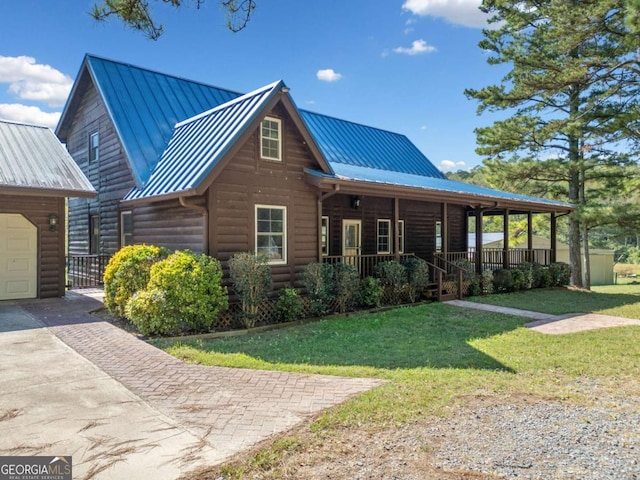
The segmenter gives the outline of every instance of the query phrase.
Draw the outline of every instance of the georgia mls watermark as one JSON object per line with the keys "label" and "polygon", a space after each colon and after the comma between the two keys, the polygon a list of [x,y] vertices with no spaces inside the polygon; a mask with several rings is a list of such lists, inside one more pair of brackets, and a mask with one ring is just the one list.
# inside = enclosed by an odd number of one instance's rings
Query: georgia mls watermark
{"label": "georgia mls watermark", "polygon": [[72,456],[0,456],[0,480],[72,480]]}

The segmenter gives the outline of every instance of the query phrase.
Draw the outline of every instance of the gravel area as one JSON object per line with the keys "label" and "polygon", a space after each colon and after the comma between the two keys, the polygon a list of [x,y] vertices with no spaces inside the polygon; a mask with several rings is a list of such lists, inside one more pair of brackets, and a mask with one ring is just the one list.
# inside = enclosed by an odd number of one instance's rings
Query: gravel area
{"label": "gravel area", "polygon": [[448,419],[427,428],[427,435],[441,440],[433,451],[435,463],[445,470],[461,470],[479,472],[510,479],[640,480],[640,414],[636,408],[604,408],[542,402],[531,404],[498,404],[461,412]]}

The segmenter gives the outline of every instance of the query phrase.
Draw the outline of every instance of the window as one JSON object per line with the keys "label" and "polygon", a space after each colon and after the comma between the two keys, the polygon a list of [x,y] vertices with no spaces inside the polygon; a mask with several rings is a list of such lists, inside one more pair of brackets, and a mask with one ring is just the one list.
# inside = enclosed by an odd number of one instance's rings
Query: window
{"label": "window", "polygon": [[89,254],[100,254],[100,219],[99,215],[91,215],[89,223]]}
{"label": "window", "polygon": [[442,222],[440,221],[436,221],[435,230],[435,246],[436,252],[441,252],[442,250]]}
{"label": "window", "polygon": [[268,256],[271,264],[283,264],[287,263],[286,252],[286,207],[274,206],[266,206],[256,205],[256,253],[263,253]]}
{"label": "window", "polygon": [[133,217],[131,211],[122,211],[120,214],[120,247],[128,246],[133,244]]}
{"label": "window", "polygon": [[90,135],[89,140],[89,161],[92,162],[98,161],[99,157],[99,132],[95,132]]}
{"label": "window", "polygon": [[377,221],[377,254],[387,254],[391,253],[391,221],[387,219],[382,219]]}
{"label": "window", "polygon": [[281,120],[276,118],[266,117],[261,123],[261,133],[260,137],[261,151],[261,157],[264,159],[280,161],[282,160],[281,149]]}
{"label": "window", "polygon": [[398,229],[399,245],[399,249],[398,253],[403,254],[405,251],[405,224],[404,220],[398,220]]}
{"label": "window", "polygon": [[329,255],[329,216],[322,216],[321,223],[321,251],[323,256]]}

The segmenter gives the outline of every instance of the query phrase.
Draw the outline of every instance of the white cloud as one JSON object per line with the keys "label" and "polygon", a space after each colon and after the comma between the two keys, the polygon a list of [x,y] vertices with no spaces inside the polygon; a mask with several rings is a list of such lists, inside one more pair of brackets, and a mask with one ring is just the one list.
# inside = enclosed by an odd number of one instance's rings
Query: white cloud
{"label": "white cloud", "polygon": [[60,106],[64,105],[73,83],[72,78],[50,66],[36,63],[36,59],[28,56],[9,57],[0,55],[0,83],[9,83],[8,92],[20,99],[29,100],[45,103],[50,106]]}
{"label": "white cloud", "polygon": [[56,126],[61,115],[61,112],[45,112],[35,106],[30,106],[19,104],[0,104],[0,118],[2,119],[39,125],[43,125],[53,128]]}
{"label": "white cloud", "polygon": [[342,74],[336,72],[332,69],[319,69],[316,75],[319,80],[329,82],[334,82],[339,80],[342,78]]}
{"label": "white cloud", "polygon": [[481,28],[487,26],[488,15],[479,10],[481,0],[406,0],[401,8],[419,16],[429,16],[443,18],[450,23],[471,27]]}
{"label": "white cloud", "polygon": [[421,131],[426,131],[428,129],[427,125],[421,125],[420,128]]}
{"label": "white cloud", "polygon": [[437,50],[435,46],[428,45],[424,40],[420,39],[412,42],[411,47],[398,47],[393,50],[396,53],[410,55],[415,55],[433,52]]}
{"label": "white cloud", "polygon": [[466,166],[466,162],[462,161],[455,162],[451,160],[442,160],[439,165],[439,169],[444,172],[455,170],[462,169]]}

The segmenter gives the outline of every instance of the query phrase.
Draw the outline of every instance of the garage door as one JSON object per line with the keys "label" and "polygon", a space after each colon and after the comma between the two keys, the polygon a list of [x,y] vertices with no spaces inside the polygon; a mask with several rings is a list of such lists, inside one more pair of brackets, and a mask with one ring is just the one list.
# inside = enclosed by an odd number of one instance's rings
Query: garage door
{"label": "garage door", "polygon": [[37,228],[23,216],[18,214],[0,214],[0,300],[35,298],[37,294]]}

